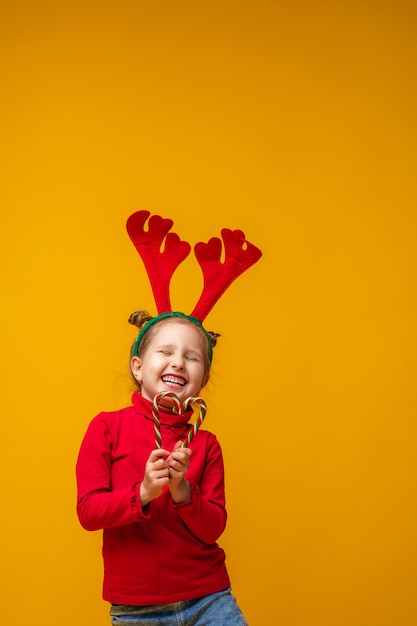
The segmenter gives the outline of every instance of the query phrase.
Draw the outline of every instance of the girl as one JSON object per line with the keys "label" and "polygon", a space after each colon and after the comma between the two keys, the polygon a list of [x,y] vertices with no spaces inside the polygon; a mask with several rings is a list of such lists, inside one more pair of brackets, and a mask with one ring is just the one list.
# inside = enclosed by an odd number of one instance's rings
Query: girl
{"label": "girl", "polygon": [[200,429],[188,448],[180,447],[189,430],[192,408],[182,415],[173,411],[169,397],[165,398],[159,414],[163,447],[155,450],[152,406],[153,396],[164,391],[174,392],[182,402],[190,396],[197,396],[208,381],[213,348],[219,335],[207,332],[197,318],[174,312],[163,313],[153,318],[141,311],[132,315],[129,321],[141,329],[132,349],[131,371],[139,390],[132,395],[132,405],[115,412],[101,413],[91,422],[81,446],[77,463],[78,503],[77,511],[82,526],[88,530],[103,529],[103,548],[104,570],[103,598],[111,603],[112,625],[124,626],[135,624],[189,626],[215,625],[242,626],[247,624],[231,593],[224,552],[216,543],[225,528],[226,518],[222,453],[216,436]]}

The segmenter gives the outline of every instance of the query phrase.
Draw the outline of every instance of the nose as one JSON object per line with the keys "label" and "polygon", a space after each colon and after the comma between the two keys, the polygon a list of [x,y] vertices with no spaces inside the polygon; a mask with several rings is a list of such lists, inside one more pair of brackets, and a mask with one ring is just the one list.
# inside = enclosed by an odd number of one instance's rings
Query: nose
{"label": "nose", "polygon": [[183,369],[184,365],[184,359],[181,355],[177,354],[174,354],[172,360],[172,367],[176,369]]}

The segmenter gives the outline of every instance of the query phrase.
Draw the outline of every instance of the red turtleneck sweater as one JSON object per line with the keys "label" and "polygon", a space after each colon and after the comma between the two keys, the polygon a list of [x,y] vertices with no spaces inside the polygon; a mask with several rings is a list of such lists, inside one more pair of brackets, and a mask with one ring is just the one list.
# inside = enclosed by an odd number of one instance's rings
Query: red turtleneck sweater
{"label": "red turtleneck sweater", "polygon": [[[224,530],[226,520],[223,461],[220,445],[213,434],[200,429],[190,444],[192,451],[190,466],[186,476],[191,485],[191,498],[187,503],[175,504],[172,500],[168,489],[142,509],[139,494],[140,483],[149,454],[155,446],[151,403],[136,392],[132,396],[133,405],[115,412],[101,413],[92,420],[81,445],[76,467],[78,490],[77,512],[82,526],[88,530],[103,529],[103,548],[104,570],[103,598],[111,603],[134,605],[164,604],[201,597],[229,587],[230,583],[225,565],[225,554],[216,542]],[[185,439],[192,410],[180,416],[162,408],[159,415],[161,423],[162,444],[165,449],[172,450],[176,442]]]}

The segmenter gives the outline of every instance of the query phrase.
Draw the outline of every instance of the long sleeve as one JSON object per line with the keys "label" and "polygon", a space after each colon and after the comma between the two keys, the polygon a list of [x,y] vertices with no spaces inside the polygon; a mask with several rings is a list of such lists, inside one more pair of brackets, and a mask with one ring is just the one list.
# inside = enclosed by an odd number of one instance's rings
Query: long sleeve
{"label": "long sleeve", "polygon": [[76,469],[78,488],[77,513],[81,524],[86,530],[96,530],[121,526],[149,518],[149,513],[142,510],[139,493],[139,474],[132,483],[112,490],[111,470],[115,459],[112,453],[114,446],[111,433],[105,419],[104,415],[99,415],[91,423],[82,442],[77,462]]}
{"label": "long sleeve", "polygon": [[[192,534],[205,543],[212,543],[218,540],[225,528],[227,517],[225,506],[224,479],[224,469],[221,448],[214,435],[208,435],[205,453],[205,461],[204,472],[199,484],[190,480],[191,488],[191,496],[188,502],[173,505],[175,509]],[[195,457],[191,456],[191,468],[194,460],[197,464],[198,451]]]}

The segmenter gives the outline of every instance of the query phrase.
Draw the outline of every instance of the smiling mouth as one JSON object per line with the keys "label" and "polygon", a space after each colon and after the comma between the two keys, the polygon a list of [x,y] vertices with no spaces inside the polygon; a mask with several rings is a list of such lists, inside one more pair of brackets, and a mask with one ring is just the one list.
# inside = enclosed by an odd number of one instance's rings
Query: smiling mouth
{"label": "smiling mouth", "polygon": [[170,375],[166,375],[168,376],[163,376],[161,379],[164,383],[181,387],[185,386],[186,382],[183,378],[178,377]]}

